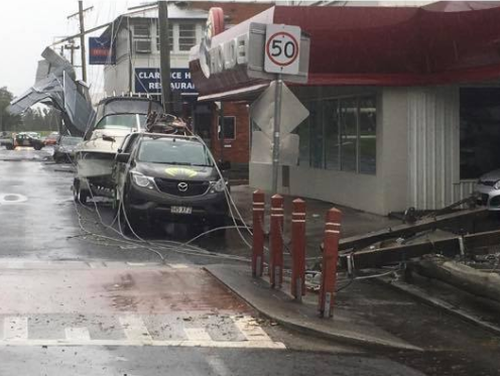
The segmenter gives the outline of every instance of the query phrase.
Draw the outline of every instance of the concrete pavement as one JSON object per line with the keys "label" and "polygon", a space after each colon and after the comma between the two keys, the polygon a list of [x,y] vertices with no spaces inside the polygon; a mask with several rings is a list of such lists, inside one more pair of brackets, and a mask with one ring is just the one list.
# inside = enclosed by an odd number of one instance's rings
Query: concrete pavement
{"label": "concrete pavement", "polygon": [[315,301],[308,299],[302,304],[293,301],[291,296],[283,290],[271,290],[268,282],[261,278],[252,278],[249,267],[221,265],[209,265],[205,269],[264,316],[274,320],[284,326],[297,331],[313,336],[321,337],[340,342],[368,347],[385,347],[402,350],[422,351],[422,349],[403,340],[376,326],[371,322],[364,319],[351,310],[347,310],[341,307],[336,307],[334,320],[322,319],[318,317]]}

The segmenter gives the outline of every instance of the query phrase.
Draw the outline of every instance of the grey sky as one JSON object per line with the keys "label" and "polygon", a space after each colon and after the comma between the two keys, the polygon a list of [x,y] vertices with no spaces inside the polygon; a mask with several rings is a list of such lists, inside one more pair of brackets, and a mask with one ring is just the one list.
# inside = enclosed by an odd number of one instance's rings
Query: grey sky
{"label": "grey sky", "polygon": [[[57,37],[75,34],[78,28],[77,18],[68,21],[67,16],[78,11],[78,0],[16,0],[0,2],[0,87],[6,86],[16,95],[20,95],[34,83],[37,61],[41,59],[40,55],[44,48],[54,42]],[[145,2],[138,0],[106,1],[84,0],[84,7],[94,6],[93,10],[86,15],[86,26],[93,27],[111,20],[131,6]],[[102,80],[102,76],[100,68],[91,67],[88,74],[91,85],[99,85]]]}

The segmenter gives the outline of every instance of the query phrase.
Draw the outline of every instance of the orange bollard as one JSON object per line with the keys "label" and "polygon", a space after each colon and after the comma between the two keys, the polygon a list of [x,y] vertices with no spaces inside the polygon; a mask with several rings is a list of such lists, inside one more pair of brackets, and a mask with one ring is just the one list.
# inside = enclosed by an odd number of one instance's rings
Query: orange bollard
{"label": "orange bollard", "polygon": [[253,277],[261,277],[263,273],[264,261],[264,223],[265,201],[265,193],[257,189],[253,194],[253,238],[252,251],[253,249],[252,258],[252,273]]}
{"label": "orange bollard", "polygon": [[278,194],[271,197],[271,211],[270,234],[270,262],[269,269],[271,288],[281,288],[283,279],[283,228],[284,220],[283,197]]}
{"label": "orange bollard", "polygon": [[302,296],[306,295],[305,282],[305,251],[306,241],[305,237],[306,231],[306,203],[301,199],[296,199],[293,201],[292,224],[292,270],[291,293],[297,301],[302,301]]}
{"label": "orange bollard", "polygon": [[320,316],[328,318],[333,316],[333,310],[335,294],[337,265],[338,259],[338,248],[340,236],[340,231],[342,212],[337,209],[333,208],[327,212],[326,217],[322,270],[320,291],[319,296],[319,308]]}

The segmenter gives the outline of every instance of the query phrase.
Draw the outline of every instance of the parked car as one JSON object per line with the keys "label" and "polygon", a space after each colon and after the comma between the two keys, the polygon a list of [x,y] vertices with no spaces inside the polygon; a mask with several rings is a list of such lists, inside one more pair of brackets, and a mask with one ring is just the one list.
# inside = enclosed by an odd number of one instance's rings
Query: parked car
{"label": "parked car", "polygon": [[52,146],[57,144],[59,137],[59,133],[57,132],[52,132],[45,138],[43,142],[45,146]]}
{"label": "parked car", "polygon": [[78,144],[84,140],[80,137],[64,136],[60,136],[57,143],[54,147],[54,151],[53,158],[56,163],[60,163],[65,162],[73,163],[75,156],[75,149]]}
{"label": "parked car", "polygon": [[7,148],[6,149],[10,150],[14,149],[14,138],[12,133],[3,131],[3,132],[0,133],[0,146],[4,146]]}
{"label": "parked car", "polygon": [[475,190],[476,200],[478,205],[483,206],[487,206],[489,210],[496,211],[500,211],[500,169],[498,169],[485,174],[481,176],[476,184]]}
{"label": "parked car", "polygon": [[14,147],[17,146],[33,147],[36,150],[41,150],[44,146],[44,144],[42,140],[38,137],[36,136],[39,134],[32,132],[22,132],[15,135],[15,137]]}
{"label": "parked car", "polygon": [[[200,220],[206,222],[213,228],[223,226],[227,218],[228,208],[225,191],[228,187],[226,179],[219,175],[210,152],[203,142],[197,136],[183,136],[147,133],[135,133],[126,138],[117,154],[113,168],[114,194],[115,208],[122,200],[122,206],[133,229],[142,224],[151,225],[155,222]],[[229,168],[229,164],[219,166],[220,170]],[[125,225],[123,229],[127,231],[129,226]]]}

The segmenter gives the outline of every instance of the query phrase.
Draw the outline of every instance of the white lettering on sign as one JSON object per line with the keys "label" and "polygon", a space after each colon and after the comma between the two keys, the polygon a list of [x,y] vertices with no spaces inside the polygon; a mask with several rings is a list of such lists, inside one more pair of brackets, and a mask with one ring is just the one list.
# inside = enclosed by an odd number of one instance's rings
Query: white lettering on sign
{"label": "white lettering on sign", "polygon": [[294,74],[299,74],[300,47],[301,33],[300,27],[294,26],[269,24],[266,28],[265,57],[264,64],[264,71],[271,73]]}
{"label": "white lettering on sign", "polygon": [[208,79],[210,75],[224,72],[222,71],[233,69],[239,65],[245,65],[248,61],[247,57],[248,45],[248,32],[224,43],[219,44],[209,49],[202,44],[200,51],[202,58],[200,58],[200,64],[202,64],[202,70]]}

